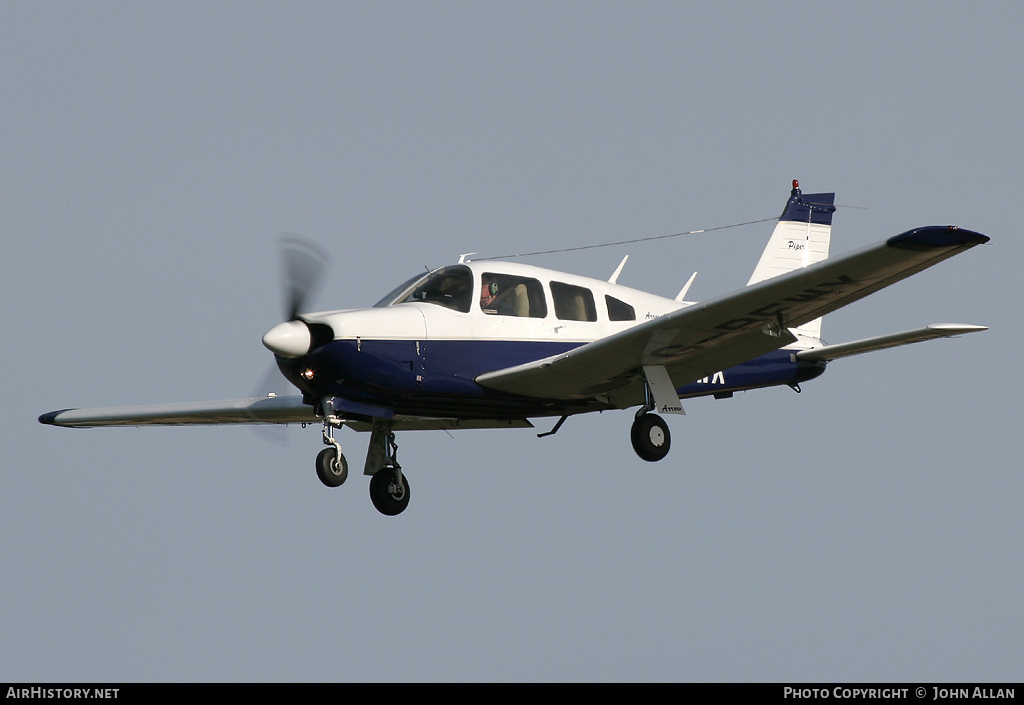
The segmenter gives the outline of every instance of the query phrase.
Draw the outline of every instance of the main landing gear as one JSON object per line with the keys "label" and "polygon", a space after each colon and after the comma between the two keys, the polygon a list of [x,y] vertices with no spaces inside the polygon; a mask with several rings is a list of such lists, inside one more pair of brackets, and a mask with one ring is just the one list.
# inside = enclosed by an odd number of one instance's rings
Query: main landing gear
{"label": "main landing gear", "polygon": [[[378,419],[374,421],[364,472],[371,475],[369,490],[371,500],[375,508],[384,515],[391,516],[399,514],[408,506],[410,495],[409,484],[397,460],[397,446],[390,422]],[[316,471],[321,482],[328,487],[337,487],[344,483],[348,475],[348,464],[338,442],[334,437],[334,430],[342,426],[341,420],[332,416],[324,416],[323,440],[327,446],[318,455],[316,461]]]}
{"label": "main landing gear", "polygon": [[643,371],[644,404],[637,410],[631,430],[631,440],[634,450],[641,459],[651,462],[662,460],[670,451],[671,437],[667,424],[661,417],[651,412],[655,410],[668,411],[672,413],[683,413],[674,386],[668,373],[663,366],[644,366]]}
{"label": "main landing gear", "polygon": [[658,461],[666,457],[670,449],[671,439],[669,429],[665,421],[659,416],[642,409],[638,413],[632,425],[631,432],[631,440],[634,450],[641,459],[652,462]]}

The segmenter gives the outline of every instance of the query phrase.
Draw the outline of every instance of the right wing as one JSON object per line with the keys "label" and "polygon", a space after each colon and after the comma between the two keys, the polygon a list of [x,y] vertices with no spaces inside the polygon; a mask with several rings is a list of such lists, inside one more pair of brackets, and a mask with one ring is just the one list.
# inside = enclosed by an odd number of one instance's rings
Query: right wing
{"label": "right wing", "polygon": [[488,372],[475,378],[479,385],[511,394],[550,399],[585,399],[603,396],[622,409],[643,402],[642,367],[664,365],[676,388],[790,344],[796,340],[789,330],[851,303],[974,246],[989,241],[987,236],[948,225],[914,229],[856,252],[822,262],[748,286],[736,292],[671,313],[559,355],[513,367]]}

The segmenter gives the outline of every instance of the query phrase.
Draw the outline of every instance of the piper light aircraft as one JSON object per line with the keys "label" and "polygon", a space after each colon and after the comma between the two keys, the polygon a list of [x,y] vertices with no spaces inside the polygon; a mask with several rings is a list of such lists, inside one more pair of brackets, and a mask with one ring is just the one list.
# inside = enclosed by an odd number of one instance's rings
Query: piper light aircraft
{"label": "piper light aircraft", "polygon": [[670,429],[660,414],[684,414],[681,399],[705,396],[728,398],[736,392],[785,384],[800,392],[800,384],[821,375],[831,360],[921,341],[986,330],[985,325],[941,324],[830,346],[821,341],[821,317],[988,240],[987,236],[954,226],[918,227],[842,257],[828,259],[834,193],[802,194],[797,181],[746,288],[701,303],[684,300],[693,277],[673,300],[616,284],[622,265],[605,281],[502,260],[467,260],[418,275],[394,289],[371,308],[301,313],[325,258],[312,246],[286,240],[283,249],[289,287],[287,319],[262,336],[280,371],[302,394],[209,402],[62,410],[40,415],[43,424],[72,427],[208,424],[322,424],[324,448],[315,459],[316,472],[325,486],[339,487],[348,477],[348,463],[334,432],[343,427],[370,433],[364,468],[374,506],[386,516],[403,512],[410,499],[410,482],[397,461],[396,431],[533,427],[531,417],[556,420],[544,437],[556,433],[568,417],[589,412],[637,407],[629,436],[637,455],[645,461],[661,461],[670,450]]}

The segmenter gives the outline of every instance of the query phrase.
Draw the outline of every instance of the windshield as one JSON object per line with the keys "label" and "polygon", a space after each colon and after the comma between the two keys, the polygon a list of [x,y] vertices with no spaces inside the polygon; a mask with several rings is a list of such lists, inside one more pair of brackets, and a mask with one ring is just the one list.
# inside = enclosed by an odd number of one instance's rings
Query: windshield
{"label": "windshield", "polygon": [[429,275],[417,274],[406,281],[394,289],[376,303],[373,307],[383,307],[391,305],[411,288],[417,282]]}
{"label": "windshield", "polygon": [[451,266],[411,279],[388,294],[376,306],[385,306],[411,302],[419,302],[432,303],[465,313],[469,313],[473,290],[473,278],[471,270],[464,266]]}

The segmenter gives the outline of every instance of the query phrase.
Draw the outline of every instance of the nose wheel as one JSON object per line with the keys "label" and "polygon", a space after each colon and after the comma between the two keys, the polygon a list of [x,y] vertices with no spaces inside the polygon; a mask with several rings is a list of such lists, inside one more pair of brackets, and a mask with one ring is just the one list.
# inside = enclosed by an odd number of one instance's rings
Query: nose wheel
{"label": "nose wheel", "polygon": [[319,478],[326,487],[337,487],[344,483],[348,476],[348,466],[346,457],[332,446],[323,449],[316,458],[316,471]]}

